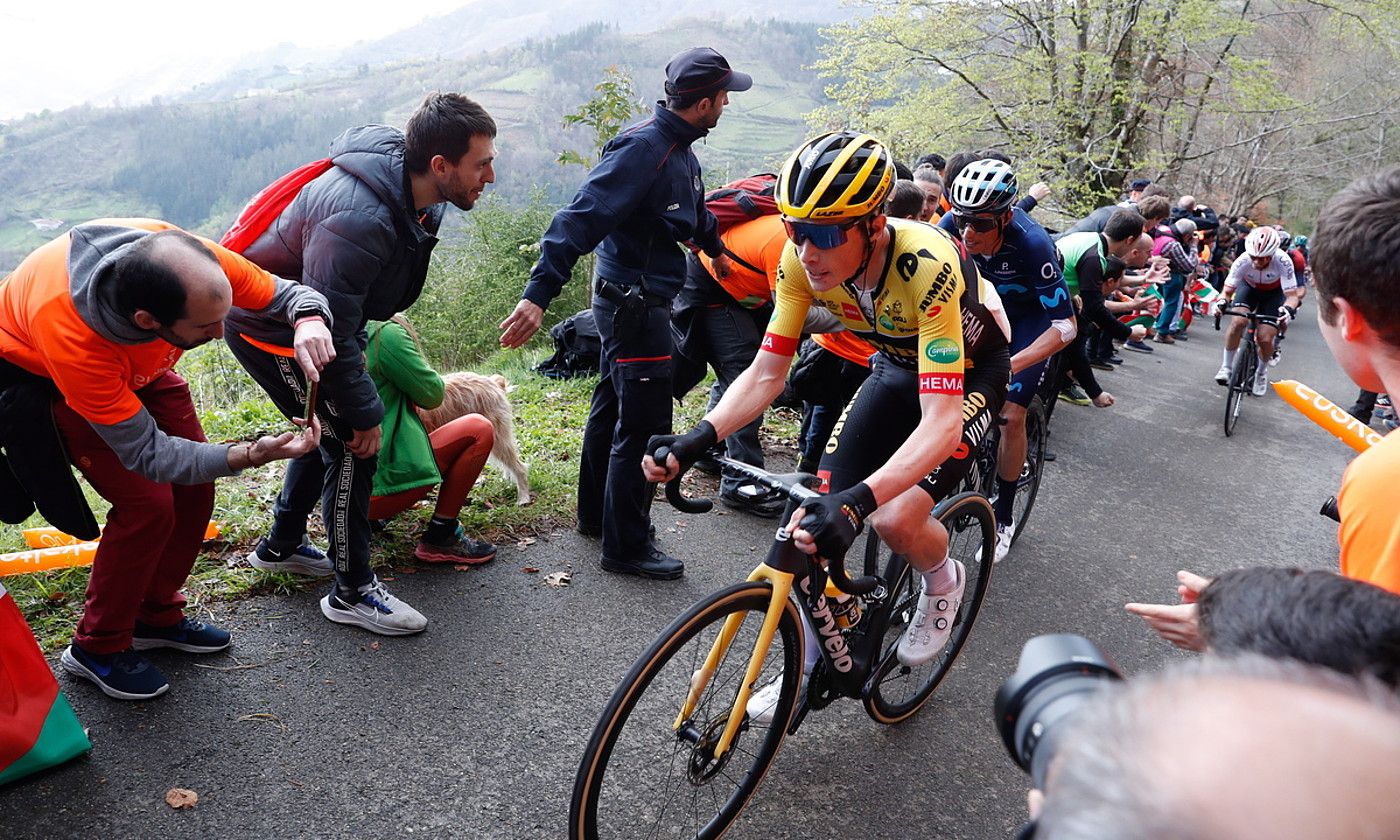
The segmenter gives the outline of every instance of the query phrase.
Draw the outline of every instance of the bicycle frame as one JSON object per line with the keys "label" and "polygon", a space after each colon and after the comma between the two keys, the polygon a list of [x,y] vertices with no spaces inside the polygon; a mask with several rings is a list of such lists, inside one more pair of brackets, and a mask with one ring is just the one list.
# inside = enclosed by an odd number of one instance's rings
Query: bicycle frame
{"label": "bicycle frame", "polygon": [[[809,623],[821,637],[819,646],[829,679],[843,696],[860,697],[868,690],[881,670],[870,666],[881,640],[876,634],[853,634],[850,639],[837,624],[825,593],[827,574],[821,564],[796,548],[785,525],[779,528],[767,558],[748,576],[748,581],[766,581],[774,588],[741,685],[725,727],[714,749],[715,758],[727,754],[745,718],[747,705],[770,648],[787,599],[796,591],[804,595],[795,600],[809,621],[800,623],[799,642],[805,647]],[[677,732],[692,715],[715,670],[728,651],[745,617],[738,613],[729,617],[699,670],[693,675],[689,692],[672,727]],[[884,580],[901,570],[893,564],[880,584],[866,598],[867,620],[862,622],[862,627],[881,626],[888,620],[889,600]]]}

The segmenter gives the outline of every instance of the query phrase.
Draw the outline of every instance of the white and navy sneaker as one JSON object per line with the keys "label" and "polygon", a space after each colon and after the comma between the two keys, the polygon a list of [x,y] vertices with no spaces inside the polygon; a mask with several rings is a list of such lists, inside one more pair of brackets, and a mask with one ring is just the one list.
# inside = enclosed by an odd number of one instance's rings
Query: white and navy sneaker
{"label": "white and navy sneaker", "polygon": [[90,654],[71,644],[61,655],[60,663],[65,671],[93,682],[104,694],[115,699],[126,700],[149,700],[164,693],[170,688],[166,678],[141,655],[130,650],[112,654]]}
{"label": "white and navy sneaker", "polygon": [[215,653],[227,649],[231,643],[230,633],[218,627],[185,617],[177,624],[167,627],[156,627],[137,622],[133,633],[132,648],[136,651],[165,648],[191,653]]}
{"label": "white and navy sneaker", "polygon": [[1217,372],[1215,376],[1215,380],[1219,385],[1224,386],[1228,385],[1231,371],[1229,365],[1223,364]]}
{"label": "white and navy sneaker", "polygon": [[369,583],[359,586],[353,596],[349,596],[338,586],[321,600],[320,604],[323,615],[332,622],[357,626],[382,635],[408,635],[423,631],[427,625],[426,617],[409,605],[391,594],[377,577],[373,577]]}
{"label": "white and navy sneaker", "polygon": [[897,650],[897,657],[901,664],[912,667],[922,665],[934,659],[950,637],[955,619],[965,590],[966,578],[965,567],[958,561],[950,558],[949,562],[955,563],[956,577],[955,587],[947,593],[933,594],[923,591],[918,600],[914,615],[899,642]]}
{"label": "white and navy sneaker", "polygon": [[312,577],[327,577],[333,574],[334,570],[332,562],[324,553],[307,541],[290,550],[278,551],[273,549],[266,538],[261,538],[255,550],[246,555],[249,565],[257,569],[270,572],[281,572]]}
{"label": "white and navy sneaker", "polygon": [[1263,397],[1267,393],[1268,387],[1267,367],[1261,366],[1258,373],[1255,377],[1252,386],[1252,394],[1256,397]]}

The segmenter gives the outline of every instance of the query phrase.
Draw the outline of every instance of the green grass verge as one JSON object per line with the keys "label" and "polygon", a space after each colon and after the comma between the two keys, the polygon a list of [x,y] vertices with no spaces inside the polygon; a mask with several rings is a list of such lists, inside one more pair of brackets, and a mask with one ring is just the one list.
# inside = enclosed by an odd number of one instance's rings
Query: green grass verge
{"label": "green grass verge", "polygon": [[[534,503],[518,507],[514,484],[501,471],[489,466],[460,518],[468,533],[504,546],[559,527],[572,527],[575,520],[578,459],[594,379],[550,380],[529,370],[546,352],[499,352],[472,368],[481,373],[503,373],[515,385],[510,396],[516,412],[515,432],[522,456],[529,465]],[[326,584],[287,575],[270,575],[249,568],[243,558],[271,525],[271,510],[281,482],[281,464],[272,464],[217,482],[214,518],[223,526],[220,539],[206,543],[185,588],[193,606],[269,593],[287,593]],[[286,424],[218,344],[188,354],[178,368],[190,381],[210,440],[243,439],[283,428]],[[90,569],[81,567],[0,578],[17,602],[44,650],[53,651],[68,643],[82,609]],[[371,561],[389,576],[398,564],[411,569],[413,545],[435,501],[431,496],[374,537]],[[765,449],[777,459],[790,458],[800,419],[795,411],[770,411],[764,429]],[[688,429],[703,415],[709,380],[697,387],[675,411],[675,428]],[[0,532],[0,552],[24,549],[19,527]],[[99,520],[104,520],[108,505],[85,487]],[[324,546],[324,534],[314,516],[310,528],[312,539]],[[37,515],[20,528],[44,525]]]}

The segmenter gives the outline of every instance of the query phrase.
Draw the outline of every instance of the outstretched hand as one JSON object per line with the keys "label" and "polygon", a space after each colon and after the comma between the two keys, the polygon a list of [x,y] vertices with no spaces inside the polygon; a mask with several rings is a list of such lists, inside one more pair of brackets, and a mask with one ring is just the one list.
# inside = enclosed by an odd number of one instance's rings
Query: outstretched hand
{"label": "outstretched hand", "polygon": [[1210,584],[1211,580],[1187,571],[1182,570],[1177,573],[1178,582],[1177,591],[1182,603],[1172,605],[1129,603],[1124,608],[1143,619],[1149,627],[1165,640],[1182,649],[1201,652],[1207,649],[1207,643],[1200,631],[1197,601],[1201,592]]}
{"label": "outstretched hand", "polygon": [[539,329],[542,323],[544,309],[528,299],[522,299],[517,305],[514,310],[499,326],[502,331],[500,342],[501,346],[510,349],[517,348],[525,344]]}

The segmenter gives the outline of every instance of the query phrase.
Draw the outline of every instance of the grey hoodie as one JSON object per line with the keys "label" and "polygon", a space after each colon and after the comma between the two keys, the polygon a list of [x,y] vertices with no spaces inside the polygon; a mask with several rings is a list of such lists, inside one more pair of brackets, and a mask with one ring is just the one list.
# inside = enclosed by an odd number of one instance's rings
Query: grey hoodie
{"label": "grey hoodie", "polygon": [[[368,125],[346,130],[329,149],[334,166],[306,186],[261,236],[243,252],[246,257],[276,275],[293,278],[325,295],[331,307],[336,358],[324,369],[320,387],[323,397],[331,401],[354,430],[377,428],[383,417],[383,406],[364,362],[367,320],[386,320],[414,303],[421,293],[445,204],[432,205],[420,214],[414,207],[403,159],[405,135],[390,126]],[[234,308],[227,323],[239,334],[279,346],[289,346],[291,331],[286,323],[265,313],[254,313]]]}
{"label": "grey hoodie", "polygon": [[[120,259],[124,251],[153,231],[92,222],[71,229],[68,259],[69,290],[80,318],[101,337],[116,344],[131,345],[159,340],[155,332],[142,329],[116,312],[112,267]],[[194,485],[232,474],[227,461],[228,444],[208,444],[171,436],[161,431],[144,407],[130,418],[114,425],[92,424],[96,431],[118,457],[124,467],[155,482]],[[315,291],[274,276],[276,289],[270,303],[260,313],[290,324],[295,312],[313,309],[329,312],[325,299]]]}

